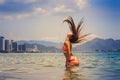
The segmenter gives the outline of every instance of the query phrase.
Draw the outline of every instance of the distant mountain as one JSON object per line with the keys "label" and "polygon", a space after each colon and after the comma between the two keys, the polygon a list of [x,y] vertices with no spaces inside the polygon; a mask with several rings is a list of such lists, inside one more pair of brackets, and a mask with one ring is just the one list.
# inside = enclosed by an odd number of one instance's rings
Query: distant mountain
{"label": "distant mountain", "polygon": [[[120,53],[120,40],[115,40],[111,38],[107,39],[104,39],[96,38],[92,40],[85,43],[84,44],[73,47],[73,51],[76,52],[118,52],[119,51]],[[37,45],[38,49],[42,52],[48,52],[46,51],[55,52],[61,52],[61,47],[63,43],[58,43],[47,41],[37,41],[33,40],[27,41],[22,40],[17,42],[20,44],[24,44],[25,43],[29,44],[28,47],[31,46],[33,49],[34,45]]]}
{"label": "distant mountain", "polygon": [[31,44],[38,44],[43,45],[47,47],[53,47],[60,48],[62,44],[63,43],[57,43],[49,41],[45,41],[39,40],[41,41],[35,40],[31,40],[27,41],[23,40],[17,41],[19,43],[17,44],[22,44],[26,43]]}
{"label": "distant mountain", "polygon": [[31,40],[27,41],[23,40],[19,40],[21,41],[17,41],[19,45],[21,44],[25,44],[27,47],[27,49],[33,49],[36,45],[38,49],[40,52],[61,52],[60,46],[61,48],[62,43],[58,43],[47,41],[43,41]]}
{"label": "distant mountain", "polygon": [[83,44],[75,47],[74,48],[73,50],[75,51],[88,52],[108,52],[111,51],[109,52],[113,51],[112,52],[116,51],[120,51],[120,40],[115,40],[111,38],[107,39],[104,39],[96,38]]}
{"label": "distant mountain", "polygon": [[54,52],[60,52],[61,50],[57,48],[49,46],[49,47],[39,44],[34,44],[36,43],[30,44],[27,43],[25,44],[27,49],[34,49],[35,47],[36,46],[39,51],[40,52],[44,53],[45,52],[53,53]]}

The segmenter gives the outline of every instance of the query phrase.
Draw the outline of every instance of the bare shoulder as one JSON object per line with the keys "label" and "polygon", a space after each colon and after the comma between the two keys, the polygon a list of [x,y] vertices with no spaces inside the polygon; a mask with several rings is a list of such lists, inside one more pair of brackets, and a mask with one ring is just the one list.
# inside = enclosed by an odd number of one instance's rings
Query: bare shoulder
{"label": "bare shoulder", "polygon": [[67,41],[65,41],[65,45],[68,46],[70,45],[70,43],[67,39]]}

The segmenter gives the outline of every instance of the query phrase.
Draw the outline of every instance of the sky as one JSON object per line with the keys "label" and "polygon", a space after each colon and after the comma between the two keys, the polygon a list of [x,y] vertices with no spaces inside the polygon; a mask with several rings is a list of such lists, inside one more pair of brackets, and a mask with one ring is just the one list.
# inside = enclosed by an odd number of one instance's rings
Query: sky
{"label": "sky", "polygon": [[70,32],[69,27],[67,23],[63,23],[63,19],[66,17],[70,16],[74,19],[76,26],[79,21],[80,21],[82,17],[84,17],[84,21],[83,26],[84,26],[83,31],[83,33],[91,33],[90,38],[95,38],[97,37],[106,39],[107,38],[120,39],[120,0],[0,0],[0,35],[3,36],[8,39],[17,40],[43,40],[57,42],[63,42],[66,36],[66,34]]}

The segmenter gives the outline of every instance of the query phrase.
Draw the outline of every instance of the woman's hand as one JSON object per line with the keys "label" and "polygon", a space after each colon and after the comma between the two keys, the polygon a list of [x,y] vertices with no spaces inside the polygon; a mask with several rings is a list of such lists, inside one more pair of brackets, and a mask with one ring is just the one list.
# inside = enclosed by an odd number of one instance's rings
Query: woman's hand
{"label": "woman's hand", "polygon": [[66,67],[73,67],[75,65],[73,63],[69,62],[66,64]]}

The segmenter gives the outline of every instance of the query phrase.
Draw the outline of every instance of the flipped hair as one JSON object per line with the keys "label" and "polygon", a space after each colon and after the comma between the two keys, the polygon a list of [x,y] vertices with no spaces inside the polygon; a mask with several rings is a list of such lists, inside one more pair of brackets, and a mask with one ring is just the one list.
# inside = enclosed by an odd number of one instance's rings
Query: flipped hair
{"label": "flipped hair", "polygon": [[71,43],[79,43],[85,41],[85,38],[90,34],[81,34],[81,32],[83,28],[82,23],[83,25],[83,17],[81,20],[76,27],[76,25],[75,25],[73,20],[71,16],[70,16],[66,18],[65,18],[63,22],[67,22],[69,26],[70,30],[71,31],[73,35],[71,36],[69,40],[70,40]]}

